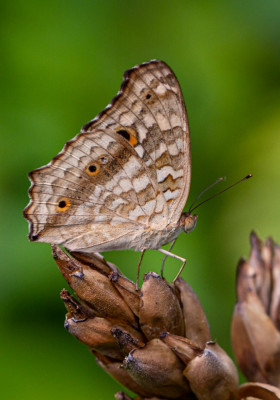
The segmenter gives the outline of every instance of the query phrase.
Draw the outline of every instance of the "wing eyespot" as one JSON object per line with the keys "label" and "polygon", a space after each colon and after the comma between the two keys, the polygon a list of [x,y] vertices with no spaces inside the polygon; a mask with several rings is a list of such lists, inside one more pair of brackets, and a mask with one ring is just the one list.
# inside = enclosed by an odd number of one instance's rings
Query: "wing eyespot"
{"label": "wing eyespot", "polygon": [[138,142],[136,133],[134,129],[130,128],[122,129],[124,128],[120,128],[116,130],[116,133],[120,135],[125,139],[134,147]]}
{"label": "wing eyespot", "polygon": [[64,212],[70,207],[71,203],[69,199],[67,198],[61,198],[58,203],[56,208],[58,212]]}
{"label": "wing eyespot", "polygon": [[100,162],[103,164],[107,164],[108,162],[108,158],[104,156],[101,156],[100,158]]}
{"label": "wing eyespot", "polygon": [[100,167],[98,163],[96,162],[90,162],[85,168],[85,172],[90,176],[94,176],[98,174],[100,170]]}
{"label": "wing eyespot", "polygon": [[121,129],[117,131],[117,133],[127,140],[130,141],[130,133],[127,131],[123,129]]}

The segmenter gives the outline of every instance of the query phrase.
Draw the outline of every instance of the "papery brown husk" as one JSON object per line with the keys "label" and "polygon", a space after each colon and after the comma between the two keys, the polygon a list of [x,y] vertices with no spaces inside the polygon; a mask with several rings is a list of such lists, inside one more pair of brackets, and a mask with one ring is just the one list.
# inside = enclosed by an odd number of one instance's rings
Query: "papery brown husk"
{"label": "papery brown husk", "polygon": [[250,381],[266,383],[271,385],[280,386],[280,332],[278,326],[280,305],[280,250],[270,237],[264,244],[253,231],[250,237],[252,249],[248,261],[243,259],[238,263],[236,289],[238,301],[235,306],[232,324],[232,341],[234,353],[237,361],[243,373]]}
{"label": "papery brown husk", "polygon": [[251,383],[246,383],[240,386],[238,393],[238,400],[254,400],[252,399],[261,400],[279,400],[280,398],[280,389],[274,386],[262,383],[255,383],[249,382]]}
{"label": "papery brown husk", "polygon": [[[116,267],[109,264],[99,255],[95,258],[94,254],[78,256],[79,260],[72,258],[57,246],[53,246],[53,254],[59,268],[77,297],[77,299],[64,290],[61,295],[68,311],[65,324],[66,328],[79,340],[87,345],[96,358],[100,366],[116,380],[143,399],[212,400],[234,400],[238,386],[236,368],[224,351],[215,343],[210,341],[210,332],[208,322],[202,307],[194,291],[183,279],[179,278],[174,284],[170,284],[158,275],[152,272],[145,275],[141,291],[136,289],[135,284],[122,275]],[[130,398],[120,391],[117,396],[121,399]]]}

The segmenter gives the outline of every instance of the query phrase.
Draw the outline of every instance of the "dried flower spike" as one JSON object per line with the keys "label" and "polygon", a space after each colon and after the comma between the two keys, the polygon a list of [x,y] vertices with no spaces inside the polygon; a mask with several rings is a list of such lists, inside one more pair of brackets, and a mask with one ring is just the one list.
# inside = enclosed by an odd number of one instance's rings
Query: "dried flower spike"
{"label": "dried flower spike", "polygon": [[237,277],[237,294],[238,300],[234,310],[232,325],[232,341],[235,356],[240,367],[245,376],[250,380],[254,382],[260,382],[278,386],[280,385],[280,333],[279,329],[280,293],[280,248],[269,238],[264,245],[253,232],[251,235],[251,242],[252,250],[248,261],[241,260],[238,266]]}
{"label": "dried flower spike", "polygon": [[[163,400],[167,399],[188,400],[222,400],[233,399],[237,389],[237,379],[236,370],[230,359],[218,345],[208,341],[210,337],[208,322],[197,296],[187,283],[180,279],[172,286],[155,273],[147,273],[141,291],[137,290],[134,283],[130,281],[98,255],[79,256],[79,261],[65,253],[58,246],[53,246],[54,257],[61,271],[78,298],[77,300],[65,290],[60,293],[67,309],[65,326],[69,332],[88,347],[102,368],[123,385],[140,396],[137,400]],[[116,398],[126,400],[130,398],[120,391]]]}

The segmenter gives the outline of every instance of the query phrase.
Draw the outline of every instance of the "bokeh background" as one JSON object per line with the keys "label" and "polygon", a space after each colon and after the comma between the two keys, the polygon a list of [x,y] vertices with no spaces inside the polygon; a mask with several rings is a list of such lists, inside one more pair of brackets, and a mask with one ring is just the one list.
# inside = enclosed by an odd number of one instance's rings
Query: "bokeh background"
{"label": "bokeh background", "polygon": [[[80,128],[106,106],[119,88],[124,70],[153,58],[163,59],[173,68],[180,82],[188,110],[191,131],[193,168],[190,201],[204,188],[220,176],[227,176],[229,184],[251,172],[255,177],[201,207],[196,231],[188,235],[181,234],[174,251],[189,260],[182,276],[193,286],[199,296],[210,321],[213,338],[232,355],[230,340],[230,322],[235,299],[234,286],[236,264],[240,256],[247,256],[249,252],[249,233],[254,228],[262,238],[271,235],[280,242],[279,167],[280,151],[280,0],[199,1],[195,0],[170,1],[152,0],[148,2],[51,0],[47,1],[2,0],[0,5],[1,53],[1,121],[1,283],[1,392],[5,398],[14,399],[95,399],[111,399],[120,386],[99,369],[89,351],[63,329],[64,307],[59,297],[60,289],[66,286],[52,258],[49,245],[27,242],[27,223],[22,216],[22,211],[28,201],[28,171],[47,163]],[[107,252],[106,257],[117,264],[130,279],[135,279],[138,252]],[[161,255],[151,250],[144,258],[142,272],[160,271]],[[166,277],[172,280],[180,265],[177,260],[167,260]],[[221,182],[219,190],[226,186]]]}

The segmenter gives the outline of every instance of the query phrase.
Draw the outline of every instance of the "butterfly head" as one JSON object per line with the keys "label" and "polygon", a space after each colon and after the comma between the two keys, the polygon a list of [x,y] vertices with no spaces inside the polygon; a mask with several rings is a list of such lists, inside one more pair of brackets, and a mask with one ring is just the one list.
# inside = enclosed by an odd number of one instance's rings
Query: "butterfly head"
{"label": "butterfly head", "polygon": [[185,233],[189,233],[193,231],[195,229],[197,221],[197,216],[198,215],[194,214],[192,216],[190,212],[186,212],[181,215],[181,217],[180,222],[184,229]]}

